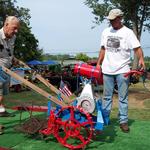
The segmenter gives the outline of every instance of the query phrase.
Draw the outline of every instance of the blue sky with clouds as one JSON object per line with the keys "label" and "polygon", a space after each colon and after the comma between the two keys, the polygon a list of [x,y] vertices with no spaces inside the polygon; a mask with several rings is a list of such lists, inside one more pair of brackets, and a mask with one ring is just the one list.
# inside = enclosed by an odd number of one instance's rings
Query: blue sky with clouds
{"label": "blue sky with clouds", "polygon": [[[57,1],[53,0],[18,0],[17,5],[21,7],[28,8],[30,9],[30,13],[31,17],[30,21],[30,25],[32,28],[32,32],[39,41],[39,47],[44,49],[44,53],[59,54],[74,54],[80,52],[87,52],[87,55],[92,56],[97,56],[100,46],[100,38],[102,31],[107,25],[103,24],[93,29],[90,28],[95,25],[92,21],[94,20],[94,16],[89,8],[84,4],[84,0],[61,0]],[[144,33],[142,37],[141,42],[142,46],[145,47],[144,50],[145,54],[150,56],[149,49],[150,51],[149,37],[150,39],[150,33]]]}

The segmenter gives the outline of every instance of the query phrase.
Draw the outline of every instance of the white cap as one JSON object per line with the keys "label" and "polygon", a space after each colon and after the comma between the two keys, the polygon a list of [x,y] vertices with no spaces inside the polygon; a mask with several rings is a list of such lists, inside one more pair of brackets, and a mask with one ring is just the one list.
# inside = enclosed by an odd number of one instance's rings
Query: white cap
{"label": "white cap", "polygon": [[119,9],[113,9],[109,12],[109,16],[108,14],[107,19],[112,20],[119,16],[123,16],[123,12]]}

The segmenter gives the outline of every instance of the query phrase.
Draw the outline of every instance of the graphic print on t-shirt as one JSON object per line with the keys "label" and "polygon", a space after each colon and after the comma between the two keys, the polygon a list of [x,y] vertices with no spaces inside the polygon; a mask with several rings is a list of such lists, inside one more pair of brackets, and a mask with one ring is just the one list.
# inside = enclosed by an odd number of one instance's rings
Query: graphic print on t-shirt
{"label": "graphic print on t-shirt", "polygon": [[120,50],[120,38],[119,37],[109,36],[108,35],[107,44],[107,50],[113,52],[119,52]]}

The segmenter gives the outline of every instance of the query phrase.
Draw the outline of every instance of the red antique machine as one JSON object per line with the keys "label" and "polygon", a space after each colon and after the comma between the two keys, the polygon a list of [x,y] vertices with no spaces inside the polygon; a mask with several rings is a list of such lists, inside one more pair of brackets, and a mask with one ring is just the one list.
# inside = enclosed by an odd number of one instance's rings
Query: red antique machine
{"label": "red antique machine", "polygon": [[[52,95],[40,88],[36,85],[30,82],[7,68],[2,66],[2,71],[4,71],[15,79],[20,81],[27,86],[45,97],[49,100],[48,107],[49,116],[48,118],[46,127],[42,127],[40,123],[36,120],[32,118],[31,121],[23,124],[24,131],[29,134],[34,134],[38,132],[44,136],[47,136],[53,134],[60,143],[66,147],[70,149],[78,149],[83,148],[91,141],[93,134],[94,130],[103,130],[104,120],[102,115],[101,106],[101,101],[95,99],[90,84],[87,84],[86,89],[85,87],[80,96],[81,97],[74,98],[73,100],[66,96],[46,80],[40,75],[35,73],[35,77],[44,84],[51,90],[56,93],[57,97],[52,96]],[[96,69],[91,72],[97,79],[99,74],[97,69]],[[56,108],[52,108],[50,105],[51,100],[52,101],[56,104]],[[27,110],[29,110],[36,107],[27,106]],[[97,112],[97,114],[93,115],[92,112]],[[62,97],[63,101],[58,98]],[[82,72],[82,68],[80,68],[81,73]],[[26,64],[25,67],[29,67]],[[82,67],[87,67],[83,65],[82,65]],[[20,108],[18,107],[18,109],[22,109]],[[94,102],[97,101],[97,103]],[[76,71],[76,66],[75,69]]]}

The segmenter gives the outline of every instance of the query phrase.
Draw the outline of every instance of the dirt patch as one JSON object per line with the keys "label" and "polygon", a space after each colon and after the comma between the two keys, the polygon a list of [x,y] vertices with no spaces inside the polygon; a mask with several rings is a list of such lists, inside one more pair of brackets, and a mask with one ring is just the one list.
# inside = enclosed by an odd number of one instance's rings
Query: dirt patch
{"label": "dirt patch", "polygon": [[[133,88],[129,89],[129,109],[140,108],[148,108],[146,107],[144,102],[146,101],[150,101],[150,92],[142,89],[143,90],[135,89],[136,88],[132,89]],[[116,94],[114,94],[113,101],[113,106],[114,108],[118,107],[118,95]]]}

